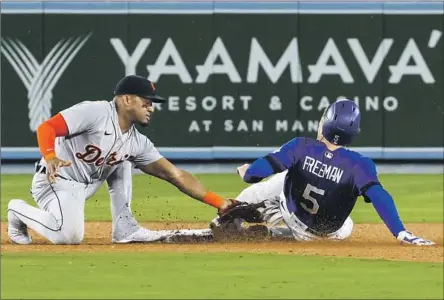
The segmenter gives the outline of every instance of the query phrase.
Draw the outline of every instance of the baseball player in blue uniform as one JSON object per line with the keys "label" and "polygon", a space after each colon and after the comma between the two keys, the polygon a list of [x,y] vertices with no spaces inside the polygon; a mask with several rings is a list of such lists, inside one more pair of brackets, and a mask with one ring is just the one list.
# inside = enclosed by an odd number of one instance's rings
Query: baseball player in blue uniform
{"label": "baseball player in blue uniform", "polygon": [[[436,243],[421,238],[406,230],[399,216],[392,196],[385,190],[378,177],[374,162],[370,159],[346,148],[359,133],[361,116],[359,108],[353,101],[343,99],[331,104],[324,113],[320,121],[317,139],[298,137],[291,140],[275,151],[254,161],[251,165],[245,164],[237,169],[239,174],[246,183],[254,183],[241,192],[236,199],[241,202],[255,207],[255,212],[260,215],[259,220],[267,225],[267,233],[274,237],[291,237],[297,240],[310,241],[320,239],[343,240],[352,234],[353,224],[350,215],[359,195],[363,196],[366,202],[371,203],[394,237],[401,242],[418,245],[432,245]],[[214,229],[221,227],[224,222],[244,208],[240,205],[214,219],[210,225]],[[262,180],[276,173],[267,182]],[[279,226],[282,220],[285,225]]]}

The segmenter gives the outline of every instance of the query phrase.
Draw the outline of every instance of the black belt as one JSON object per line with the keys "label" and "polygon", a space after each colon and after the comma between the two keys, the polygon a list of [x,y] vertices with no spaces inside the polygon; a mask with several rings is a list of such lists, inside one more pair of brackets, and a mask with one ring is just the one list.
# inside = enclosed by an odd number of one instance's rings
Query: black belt
{"label": "black belt", "polygon": [[35,171],[36,173],[45,174],[46,174],[46,167],[39,164],[36,164]]}
{"label": "black belt", "polygon": [[[46,174],[47,169],[46,167],[39,164],[36,164],[35,171],[35,173],[42,174]],[[55,175],[55,176],[65,180],[71,180],[69,179],[68,179],[58,174]]]}

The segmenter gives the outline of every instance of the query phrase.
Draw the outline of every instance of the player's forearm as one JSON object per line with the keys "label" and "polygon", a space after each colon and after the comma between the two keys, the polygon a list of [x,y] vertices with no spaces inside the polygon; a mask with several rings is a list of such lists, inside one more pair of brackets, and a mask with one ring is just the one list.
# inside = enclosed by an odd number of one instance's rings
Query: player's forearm
{"label": "player's forearm", "polygon": [[177,175],[170,179],[169,181],[174,185],[182,192],[191,197],[195,199],[203,202],[216,208],[220,208],[225,202],[224,198],[208,190],[196,177],[189,173],[183,170],[180,170]]}
{"label": "player's forearm", "polygon": [[388,192],[383,189],[380,185],[375,185],[371,187],[365,194],[371,201],[377,212],[386,225],[394,236],[397,237],[400,232],[405,230],[405,228],[401,221],[399,216],[394,202],[392,198]]}
{"label": "player's forearm", "polygon": [[68,135],[68,128],[66,123],[61,114],[57,114],[57,115],[46,121],[39,126],[37,130],[37,138],[40,151],[43,157],[47,160],[55,157],[55,140],[57,136],[64,136]]}
{"label": "player's forearm", "polygon": [[247,183],[256,183],[261,181],[261,180],[270,176],[274,173],[272,166],[266,158],[260,158],[255,161],[250,165],[242,179]]}

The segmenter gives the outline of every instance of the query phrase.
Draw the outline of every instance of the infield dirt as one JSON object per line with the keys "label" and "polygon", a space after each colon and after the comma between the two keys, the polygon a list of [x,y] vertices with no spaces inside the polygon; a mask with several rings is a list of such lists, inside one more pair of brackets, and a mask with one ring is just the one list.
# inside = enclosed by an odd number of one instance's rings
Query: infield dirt
{"label": "infield dirt", "polygon": [[[273,241],[269,240],[249,242],[214,242],[167,244],[161,243],[139,244],[111,244],[111,222],[86,222],[85,239],[81,245],[53,245],[40,236],[31,231],[34,240],[33,244],[24,246],[11,244],[7,234],[7,222],[1,222],[1,252],[8,252],[71,252],[186,252],[244,252],[326,256],[347,257],[404,261],[431,262],[443,262],[444,258],[443,253],[444,224],[406,224],[407,228],[419,236],[435,241],[437,245],[430,247],[422,247],[406,245],[400,245],[390,234],[384,224],[356,224],[352,235],[348,240],[339,242],[328,241],[314,242],[280,241]],[[142,223],[146,228],[155,229],[178,229],[209,228],[207,223],[167,223],[157,222],[155,223]]]}

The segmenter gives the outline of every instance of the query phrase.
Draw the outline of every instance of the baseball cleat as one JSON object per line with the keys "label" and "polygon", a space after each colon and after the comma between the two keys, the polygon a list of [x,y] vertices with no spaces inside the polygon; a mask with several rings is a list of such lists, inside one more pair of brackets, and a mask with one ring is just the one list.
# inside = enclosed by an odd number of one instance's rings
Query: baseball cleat
{"label": "baseball cleat", "polygon": [[165,242],[167,243],[202,243],[209,242],[213,241],[213,234],[211,229],[181,229],[177,230],[164,230],[168,233]]}
{"label": "baseball cleat", "polygon": [[168,235],[164,232],[162,230],[158,231],[155,231],[149,230],[145,228],[141,228],[124,238],[120,239],[116,240],[118,239],[113,238],[112,242],[121,244],[126,243],[134,243],[155,242],[162,241],[166,239]]}
{"label": "baseball cleat", "polygon": [[217,241],[243,241],[262,240],[266,239],[270,237],[270,232],[269,228],[265,225],[259,224],[249,224],[242,219],[238,218],[233,220],[232,222],[220,223],[218,218],[216,218],[211,221],[210,226],[211,231],[212,229],[214,240]]}
{"label": "baseball cleat", "polygon": [[32,239],[29,234],[27,228],[26,224],[24,223],[18,218],[16,216],[13,211],[8,211],[8,235],[11,240],[14,244],[27,245],[32,243]]}

